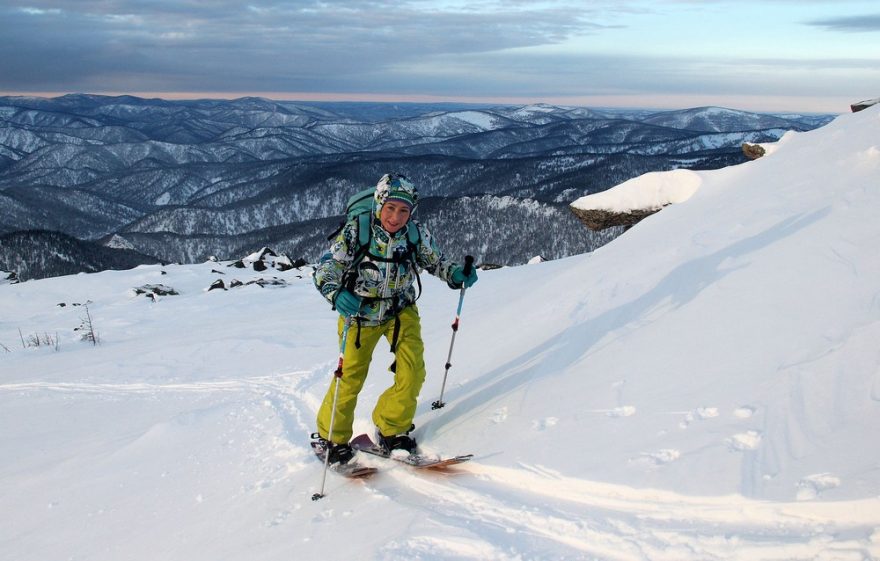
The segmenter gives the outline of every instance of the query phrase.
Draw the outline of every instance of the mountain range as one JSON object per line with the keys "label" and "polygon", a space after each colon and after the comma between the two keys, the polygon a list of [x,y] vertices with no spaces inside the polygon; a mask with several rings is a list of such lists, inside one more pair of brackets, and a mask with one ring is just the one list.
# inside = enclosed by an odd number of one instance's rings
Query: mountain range
{"label": "mountain range", "polygon": [[[194,262],[213,256],[229,258],[267,245],[296,257],[315,259],[326,245],[349,196],[392,170],[404,173],[418,185],[422,199],[417,217],[439,234],[445,250],[454,255],[473,253],[482,262],[514,265],[537,255],[556,258],[592,250],[622,232],[588,233],[567,210],[568,201],[601,191],[645,172],[680,168],[711,169],[742,162],[741,143],[775,141],[788,130],[806,131],[827,123],[832,116],[758,114],[713,107],[661,112],[590,109],[539,104],[523,106],[286,102],[257,98],[181,101],[75,94],[56,98],[0,97],[0,234],[26,230],[59,232],[90,243],[132,250],[165,261]],[[20,270],[29,253],[0,248],[0,269]]]}

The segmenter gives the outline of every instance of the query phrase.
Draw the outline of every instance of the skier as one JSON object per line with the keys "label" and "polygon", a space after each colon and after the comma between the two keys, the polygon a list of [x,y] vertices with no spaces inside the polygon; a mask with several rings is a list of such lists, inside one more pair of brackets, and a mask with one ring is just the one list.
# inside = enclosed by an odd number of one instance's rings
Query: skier
{"label": "skier", "polygon": [[[472,286],[478,279],[474,268],[465,276],[463,265],[446,260],[428,229],[411,218],[418,205],[418,190],[405,176],[390,172],[379,180],[372,198],[369,245],[360,247],[359,222],[356,217],[347,221],[315,269],[314,285],[340,314],[338,329],[340,340],[347,320],[354,336],[349,336],[343,351],[344,367],[336,389],[332,383],[317,414],[317,433],[313,435],[328,450],[329,462],[344,464],[352,458],[351,437],[357,398],[366,378],[374,349],[382,336],[388,340],[395,357],[390,369],[394,374],[393,384],[381,394],[372,414],[380,445],[387,451],[404,450],[413,454],[418,443],[408,434],[412,431],[418,396],[426,375],[415,284],[422,269],[442,279],[454,290]],[[338,391],[331,435],[330,423],[334,400],[334,391]]]}

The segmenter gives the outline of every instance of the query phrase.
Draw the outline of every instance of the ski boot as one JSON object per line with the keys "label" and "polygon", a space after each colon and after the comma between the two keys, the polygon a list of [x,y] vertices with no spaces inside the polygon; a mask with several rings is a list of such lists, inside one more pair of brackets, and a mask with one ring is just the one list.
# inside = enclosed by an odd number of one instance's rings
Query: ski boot
{"label": "ski boot", "polygon": [[408,434],[416,428],[413,424],[406,433],[397,435],[385,436],[377,429],[378,439],[379,446],[385,450],[388,454],[392,454],[395,450],[402,450],[411,455],[417,454],[417,441]]}
{"label": "ski boot", "polygon": [[331,464],[346,464],[353,458],[354,452],[349,443],[332,443],[323,438],[317,433],[313,433],[311,436],[313,440],[313,447],[318,448],[322,448],[329,458],[328,461]]}

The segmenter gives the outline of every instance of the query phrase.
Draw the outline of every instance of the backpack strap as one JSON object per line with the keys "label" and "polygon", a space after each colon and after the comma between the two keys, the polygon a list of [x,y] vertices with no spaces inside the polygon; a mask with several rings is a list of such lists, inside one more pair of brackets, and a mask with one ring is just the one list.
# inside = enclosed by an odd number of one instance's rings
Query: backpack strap
{"label": "backpack strap", "polygon": [[369,252],[371,240],[371,217],[370,213],[363,213],[357,216],[358,238],[358,246],[355,252],[352,260],[347,269],[349,271],[354,270],[364,257]]}
{"label": "backpack strap", "polygon": [[408,253],[411,267],[415,276],[418,287],[418,292],[415,301],[421,296],[423,289],[418,270],[417,255],[418,255],[421,238],[420,231],[417,225],[411,222],[407,226],[407,241]]}
{"label": "backpack strap", "polygon": [[356,269],[358,265],[368,253],[370,248],[371,226],[371,213],[363,213],[356,216],[357,222],[357,242],[358,244],[351,261],[346,267],[342,274],[340,286],[347,288],[353,291],[356,280]]}
{"label": "backpack strap", "polygon": [[417,225],[411,222],[407,226],[407,239],[413,250],[417,250],[419,243],[421,239],[420,231]]}
{"label": "backpack strap", "polygon": [[357,215],[358,225],[358,241],[359,249],[365,246],[369,247],[372,233],[371,230],[371,225],[372,215],[368,211]]}

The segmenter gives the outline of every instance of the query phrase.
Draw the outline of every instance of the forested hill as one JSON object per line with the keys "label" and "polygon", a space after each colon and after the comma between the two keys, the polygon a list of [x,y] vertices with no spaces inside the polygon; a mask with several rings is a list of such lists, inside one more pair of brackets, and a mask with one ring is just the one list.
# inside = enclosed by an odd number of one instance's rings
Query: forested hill
{"label": "forested hill", "polygon": [[109,248],[95,242],[83,241],[59,232],[28,230],[0,235],[0,270],[15,272],[20,280],[25,280],[112,269],[129,269],[142,264],[151,264],[159,262],[156,258],[132,250]]}

